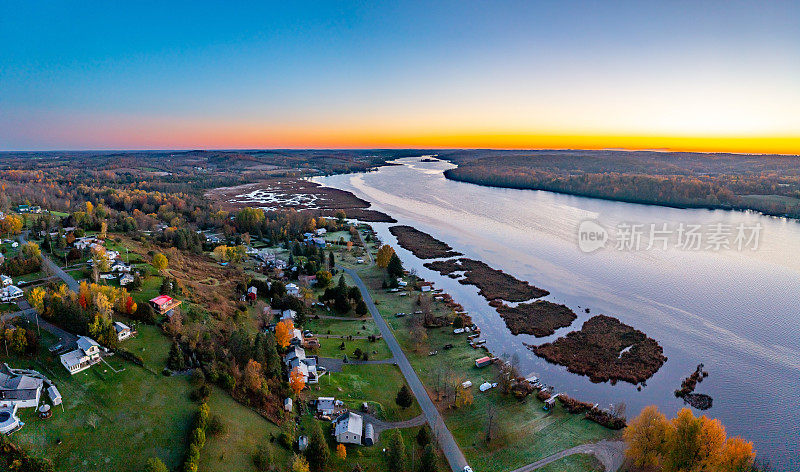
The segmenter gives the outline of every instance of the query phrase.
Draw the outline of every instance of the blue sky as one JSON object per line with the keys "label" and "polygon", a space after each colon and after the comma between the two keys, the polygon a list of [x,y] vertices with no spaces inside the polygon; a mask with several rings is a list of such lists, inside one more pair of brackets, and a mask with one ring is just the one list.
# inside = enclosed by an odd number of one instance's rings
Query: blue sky
{"label": "blue sky", "polygon": [[10,2],[0,5],[0,141],[0,149],[199,147],[302,147],[341,142],[341,147],[406,143],[437,136],[505,135],[664,136],[800,136],[800,5],[789,2],[404,2]]}

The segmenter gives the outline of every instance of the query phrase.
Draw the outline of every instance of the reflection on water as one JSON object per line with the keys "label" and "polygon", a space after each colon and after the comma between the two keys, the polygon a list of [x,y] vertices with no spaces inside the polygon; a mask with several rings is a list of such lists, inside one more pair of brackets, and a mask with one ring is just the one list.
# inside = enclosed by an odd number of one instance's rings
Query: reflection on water
{"label": "reflection on water", "polygon": [[[685,210],[621,203],[536,191],[491,188],[446,180],[441,173],[452,164],[408,158],[396,161],[405,165],[384,167],[375,172],[318,178],[319,183],[350,191],[372,203],[373,207],[452,245],[454,249],[550,291],[549,300],[570,306],[580,316],[573,325],[548,338],[509,334],[500,316],[471,288],[423,267],[421,261],[395,244],[386,224],[373,224],[383,240],[393,244],[405,265],[453,295],[480,325],[492,353],[520,354],[522,374],[534,373],[559,391],[603,405],[625,401],[630,417],[647,404],[656,404],[670,415],[685,404],[672,393],[700,362],[710,373],[696,391],[714,397],[714,406],[706,414],[720,418],[731,433],[754,441],[759,452],[782,470],[800,470],[798,451],[800,447],[800,309],[800,223],[743,212]],[[523,346],[523,342],[538,344],[559,337],[597,313],[613,315],[659,341],[669,360],[641,391],[626,383],[598,384],[539,359]],[[666,225],[693,224],[762,225],[758,250],[689,251],[674,249],[661,250],[617,251],[610,246],[590,254],[580,251],[577,242],[578,225],[589,218],[609,228],[632,223]]]}

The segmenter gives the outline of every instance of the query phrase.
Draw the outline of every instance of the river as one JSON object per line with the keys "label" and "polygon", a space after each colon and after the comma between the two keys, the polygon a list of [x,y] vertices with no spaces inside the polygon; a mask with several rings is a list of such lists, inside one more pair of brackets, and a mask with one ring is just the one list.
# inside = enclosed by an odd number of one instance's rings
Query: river
{"label": "river", "polygon": [[[520,356],[521,374],[535,374],[558,391],[605,406],[624,400],[630,418],[647,405],[655,404],[670,417],[685,404],[672,393],[700,362],[710,374],[695,391],[713,396],[713,407],[705,413],[721,420],[730,433],[753,441],[760,456],[768,459],[777,470],[800,470],[800,238],[800,223],[750,212],[680,209],[623,203],[538,191],[494,188],[447,180],[442,172],[455,166],[445,161],[425,162],[418,158],[403,158],[374,172],[331,176],[314,179],[324,185],[347,190],[372,203],[372,207],[452,245],[454,249],[552,292],[545,299],[570,306],[580,317],[570,326],[547,338],[511,334],[495,310],[472,288],[423,267],[423,262],[398,246],[386,223],[372,224],[383,241],[394,245],[405,266],[454,296],[481,327],[491,353]],[[639,390],[626,382],[597,384],[537,357],[522,344],[550,341],[580,327],[584,321],[598,313],[612,315],[660,342],[669,361]],[[610,233],[606,246],[592,253],[578,245],[578,227],[587,219],[601,225]],[[734,234],[738,228],[750,229],[748,241],[740,249],[730,233],[731,247],[718,249],[709,233],[720,224]],[[678,227],[700,224],[706,238],[699,250],[678,246]],[[623,235],[640,233],[623,229],[626,224],[643,224],[644,232],[639,248]],[[667,232],[655,233],[653,248],[649,247],[650,225]]]}

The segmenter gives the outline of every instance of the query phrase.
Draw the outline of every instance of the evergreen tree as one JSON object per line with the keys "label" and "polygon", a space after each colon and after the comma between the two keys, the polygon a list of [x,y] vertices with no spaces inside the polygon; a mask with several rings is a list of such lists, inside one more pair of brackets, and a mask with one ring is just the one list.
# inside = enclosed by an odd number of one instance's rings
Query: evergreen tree
{"label": "evergreen tree", "polygon": [[395,399],[396,403],[404,409],[410,407],[413,403],[414,398],[413,395],[406,385],[403,385],[398,392]]}
{"label": "evergreen tree", "polygon": [[436,467],[437,460],[435,451],[432,444],[428,444],[425,448],[422,456],[420,460],[419,472],[437,472],[437,465]]}
{"label": "evergreen tree", "polygon": [[359,300],[356,305],[355,308],[355,313],[360,316],[363,316],[367,314],[368,310],[368,308],[364,300]]}
{"label": "evergreen tree", "polygon": [[282,364],[281,359],[277,351],[277,346],[273,333],[267,333],[264,337],[264,347],[266,363],[264,364],[266,377],[275,378],[281,376]]}
{"label": "evergreen tree", "polygon": [[403,269],[402,262],[396,254],[393,254],[391,258],[387,267],[387,273],[392,277],[403,277]]}
{"label": "evergreen tree", "polygon": [[333,269],[335,265],[335,259],[333,251],[332,250],[329,252],[328,261],[328,265],[330,269]]}
{"label": "evergreen tree", "polygon": [[404,442],[399,430],[396,429],[392,431],[388,449],[388,454],[387,458],[391,470],[395,472],[408,472],[407,463],[407,457]]}
{"label": "evergreen tree", "polygon": [[424,448],[426,446],[431,443],[431,435],[430,430],[427,426],[423,426],[420,430],[416,436],[416,440],[419,445]]}
{"label": "evergreen tree", "polygon": [[173,370],[179,371],[184,370],[185,367],[184,354],[180,346],[177,342],[174,342],[170,350],[168,361],[168,367]]}
{"label": "evergreen tree", "polygon": [[319,472],[324,471],[330,456],[330,451],[326,440],[318,423],[314,421],[314,425],[309,440],[308,447],[306,451],[306,458],[307,458],[312,471]]}

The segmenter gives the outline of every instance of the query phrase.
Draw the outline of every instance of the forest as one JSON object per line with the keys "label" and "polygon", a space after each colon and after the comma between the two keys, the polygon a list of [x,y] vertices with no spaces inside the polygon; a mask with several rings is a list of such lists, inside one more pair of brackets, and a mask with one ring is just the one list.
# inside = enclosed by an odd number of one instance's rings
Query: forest
{"label": "forest", "polygon": [[441,152],[438,157],[452,161],[459,166],[444,173],[447,178],[481,185],[509,188],[543,190],[575,195],[636,203],[651,204],[685,208],[700,208],[754,210],[770,215],[800,218],[800,160],[799,156],[636,151],[477,151]]}

